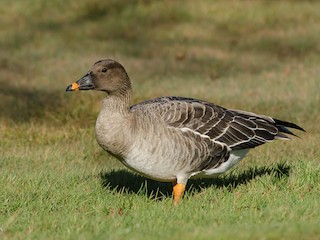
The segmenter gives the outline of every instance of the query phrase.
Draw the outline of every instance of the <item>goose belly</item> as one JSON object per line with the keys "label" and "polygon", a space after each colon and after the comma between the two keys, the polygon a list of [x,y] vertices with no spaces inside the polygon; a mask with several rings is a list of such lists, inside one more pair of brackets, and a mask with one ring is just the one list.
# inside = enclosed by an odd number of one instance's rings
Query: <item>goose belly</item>
{"label": "goose belly", "polygon": [[187,143],[188,140],[179,132],[175,132],[169,129],[164,129],[162,132],[159,128],[156,134],[144,135],[144,137],[136,140],[132,145],[130,150],[124,159],[123,163],[128,167],[152,179],[163,181],[175,181],[178,174],[184,174],[190,172],[193,167],[191,162],[194,154],[194,152]]}
{"label": "goose belly", "polygon": [[131,155],[124,159],[122,162],[125,166],[134,171],[140,173],[140,174],[152,179],[164,182],[168,182],[173,181],[176,179],[176,175],[172,169],[167,168],[164,166],[165,162],[162,164],[155,164],[151,163],[156,159],[152,159],[153,156],[147,154],[143,156],[144,155],[140,153],[138,157]]}
{"label": "goose belly", "polygon": [[129,168],[135,171],[152,179],[162,181],[175,181],[177,174],[181,169],[178,163],[184,160],[183,157],[181,157],[176,153],[180,151],[169,146],[162,148],[156,145],[152,146],[149,144],[144,144],[140,142],[140,143],[135,144],[136,146],[132,148],[128,155],[124,158],[123,163]]}

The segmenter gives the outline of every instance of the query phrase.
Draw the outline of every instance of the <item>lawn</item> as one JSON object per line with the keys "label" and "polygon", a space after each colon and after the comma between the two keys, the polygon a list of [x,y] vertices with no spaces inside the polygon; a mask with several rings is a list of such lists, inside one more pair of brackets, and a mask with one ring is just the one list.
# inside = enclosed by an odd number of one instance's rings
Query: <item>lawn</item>
{"label": "lawn", "polygon": [[[102,1],[94,0],[62,1],[28,0],[1,0],[0,5],[0,190],[0,239],[320,239],[320,57],[320,2],[316,1],[142,1],[116,0]],[[234,169],[213,179],[189,181],[184,199],[178,207],[172,206],[172,184],[152,181],[133,173],[99,147],[95,140],[94,125],[104,94],[95,92],[65,93],[65,87],[86,73],[94,62],[106,58],[115,59],[123,64],[132,80],[134,90],[133,103],[160,96],[171,95],[193,97],[209,101],[225,107],[246,110],[297,123],[307,131],[291,141],[277,141],[255,149]]]}

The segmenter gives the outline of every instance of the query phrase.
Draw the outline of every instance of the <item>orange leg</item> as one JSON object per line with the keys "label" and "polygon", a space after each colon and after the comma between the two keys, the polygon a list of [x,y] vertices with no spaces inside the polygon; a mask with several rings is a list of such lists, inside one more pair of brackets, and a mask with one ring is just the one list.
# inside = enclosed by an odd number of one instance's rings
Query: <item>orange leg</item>
{"label": "orange leg", "polygon": [[174,195],[174,205],[177,206],[179,202],[180,199],[182,198],[186,185],[179,183],[174,183],[173,191]]}

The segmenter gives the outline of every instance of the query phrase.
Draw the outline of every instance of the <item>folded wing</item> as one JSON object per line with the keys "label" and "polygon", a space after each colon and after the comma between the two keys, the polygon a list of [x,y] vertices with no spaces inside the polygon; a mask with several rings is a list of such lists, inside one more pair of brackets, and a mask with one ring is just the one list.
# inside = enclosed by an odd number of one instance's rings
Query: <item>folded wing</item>
{"label": "folded wing", "polygon": [[229,110],[214,104],[189,98],[173,97],[164,97],[144,102],[134,106],[130,109],[133,111],[140,110],[153,114],[161,118],[168,126],[178,128],[184,130],[189,130],[202,135],[208,136],[211,140],[222,143],[226,145],[233,150],[252,148],[271,141],[275,139],[291,139],[285,134],[295,135],[286,127],[298,129],[304,131],[303,129],[295,124],[248,112],[236,110]]}

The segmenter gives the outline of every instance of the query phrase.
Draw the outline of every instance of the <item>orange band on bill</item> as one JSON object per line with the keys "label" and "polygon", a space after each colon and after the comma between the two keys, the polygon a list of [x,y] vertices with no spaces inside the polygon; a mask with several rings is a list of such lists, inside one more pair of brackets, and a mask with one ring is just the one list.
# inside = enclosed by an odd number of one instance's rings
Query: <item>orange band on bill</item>
{"label": "orange band on bill", "polygon": [[72,85],[72,90],[76,91],[79,90],[79,85],[75,82],[73,82]]}

